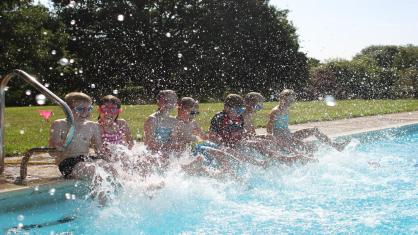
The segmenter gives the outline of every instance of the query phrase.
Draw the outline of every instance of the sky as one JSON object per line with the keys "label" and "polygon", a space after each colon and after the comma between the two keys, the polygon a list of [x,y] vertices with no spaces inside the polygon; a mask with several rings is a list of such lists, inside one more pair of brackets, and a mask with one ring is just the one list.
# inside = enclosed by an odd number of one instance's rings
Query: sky
{"label": "sky", "polygon": [[[356,54],[366,47],[373,45],[404,45],[409,44],[418,45],[418,0],[270,0],[270,4],[275,6],[280,9],[285,9],[289,10],[288,18],[297,30],[301,51],[306,52],[308,56],[324,61],[337,58],[350,59]],[[35,0],[47,5],[50,0]]]}
{"label": "sky", "polygon": [[309,56],[324,61],[337,58],[350,59],[364,48],[373,45],[404,45],[409,44],[418,45],[418,0],[372,0],[270,0],[270,4],[275,6],[280,9],[289,9],[288,18],[296,28],[301,48]]}

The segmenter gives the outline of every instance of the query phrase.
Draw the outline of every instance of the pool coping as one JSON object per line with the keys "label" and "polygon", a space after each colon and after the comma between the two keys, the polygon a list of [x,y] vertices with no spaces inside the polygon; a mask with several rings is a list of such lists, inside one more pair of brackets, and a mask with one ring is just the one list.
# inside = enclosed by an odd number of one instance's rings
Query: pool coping
{"label": "pool coping", "polygon": [[[333,138],[353,135],[366,132],[378,131],[383,129],[398,128],[404,126],[418,124],[418,111],[410,112],[362,117],[346,119],[342,119],[330,121],[316,122],[312,122],[301,124],[291,125],[290,128],[293,131],[308,128],[317,127],[324,133]],[[50,186],[56,184],[66,184],[66,182],[72,182],[59,177],[54,177],[36,180],[31,182],[28,182],[27,185],[19,185],[14,183],[6,182],[3,176],[0,176],[0,198],[6,194],[10,196],[9,192],[13,195],[17,195],[20,193],[24,194],[33,192],[33,188],[35,185],[44,186]],[[265,133],[265,128],[259,128],[256,132],[261,134]]]}

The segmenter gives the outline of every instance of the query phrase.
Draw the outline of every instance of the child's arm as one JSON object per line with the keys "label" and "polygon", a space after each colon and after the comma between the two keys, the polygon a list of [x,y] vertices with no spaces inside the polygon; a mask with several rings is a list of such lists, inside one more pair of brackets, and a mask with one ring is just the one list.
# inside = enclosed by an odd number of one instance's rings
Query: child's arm
{"label": "child's arm", "polygon": [[266,127],[266,130],[268,134],[272,134],[273,128],[273,124],[275,120],[277,113],[277,109],[273,109],[270,114],[269,116],[269,120]]}
{"label": "child's arm", "polygon": [[64,128],[66,127],[64,122],[57,120],[52,123],[50,130],[49,146],[55,148],[59,149],[57,150],[62,150],[63,145],[64,145],[63,133],[66,133],[67,130]]}
{"label": "child's arm", "polygon": [[93,132],[92,135],[91,143],[94,145],[94,149],[96,153],[96,154],[100,155],[104,152],[103,149],[103,143],[102,141],[100,129],[98,124],[97,123],[93,123],[92,132]]}
{"label": "child's arm", "polygon": [[121,119],[118,121],[120,121],[122,125],[122,129],[125,137],[125,140],[128,144],[128,148],[131,149],[133,148],[134,144],[134,142],[132,136],[131,131],[126,120]]}
{"label": "child's arm", "polygon": [[208,135],[209,134],[204,133],[200,126],[199,126],[197,122],[193,121],[193,135],[197,136],[202,140],[207,140],[209,138]]}
{"label": "child's arm", "polygon": [[153,117],[148,117],[144,124],[144,144],[149,148],[153,150],[154,150],[158,149],[159,145],[155,141],[153,133],[154,133],[155,125],[155,118]]}

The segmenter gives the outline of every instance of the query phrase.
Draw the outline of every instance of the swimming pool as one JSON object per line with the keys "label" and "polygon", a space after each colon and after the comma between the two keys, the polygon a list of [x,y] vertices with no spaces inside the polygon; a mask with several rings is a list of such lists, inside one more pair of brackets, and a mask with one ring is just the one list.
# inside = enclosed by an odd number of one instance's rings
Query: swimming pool
{"label": "swimming pool", "polygon": [[[320,162],[301,166],[288,167],[284,166],[270,168],[266,171],[258,168],[250,168],[241,182],[233,182],[221,183],[211,179],[195,177],[187,177],[174,170],[169,172],[164,179],[166,185],[162,190],[145,194],[142,185],[134,179],[124,182],[123,189],[115,197],[110,205],[101,208],[96,202],[84,197],[86,191],[76,182],[69,182],[63,187],[51,186],[37,191],[43,191],[34,195],[41,195],[31,201],[30,196],[6,197],[9,201],[0,200],[0,227],[3,233],[25,232],[31,234],[173,234],[181,233],[188,234],[277,234],[281,233],[296,234],[396,234],[418,234],[418,157],[418,124],[404,127],[355,135],[352,142],[342,153],[322,146],[317,153]],[[27,207],[13,208],[12,200],[25,200]],[[20,230],[15,228],[19,223],[23,226]],[[51,196],[51,188],[56,189]],[[6,204],[12,206],[4,210]],[[38,203],[41,197],[44,202]]]}

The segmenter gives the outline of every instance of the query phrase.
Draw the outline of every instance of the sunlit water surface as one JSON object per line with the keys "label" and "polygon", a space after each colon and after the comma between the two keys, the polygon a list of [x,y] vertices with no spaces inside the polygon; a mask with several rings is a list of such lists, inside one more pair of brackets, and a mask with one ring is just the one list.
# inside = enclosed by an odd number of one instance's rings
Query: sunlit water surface
{"label": "sunlit water surface", "polygon": [[[248,167],[240,182],[234,181],[220,182],[212,179],[186,176],[180,172],[176,166],[163,177],[152,177],[151,182],[165,181],[165,188],[154,192],[146,192],[145,187],[149,182],[139,182],[136,176],[123,180],[122,185],[112,195],[113,199],[107,206],[101,207],[96,201],[77,195],[76,200],[69,200],[0,214],[0,225],[4,233],[55,234],[161,234],[194,233],[215,234],[240,234],[244,233],[275,234],[281,233],[302,234],[368,233],[381,234],[397,233],[410,234],[418,233],[418,191],[417,186],[418,173],[418,131],[414,128],[394,134],[379,133],[381,140],[365,142],[364,136],[353,140],[342,153],[326,147],[321,147],[316,155],[320,162],[294,167],[278,166],[266,170]],[[42,228],[12,229],[20,223],[24,225],[44,224]],[[61,224],[50,223],[67,216],[75,219]],[[45,195],[52,198],[58,196],[58,192],[54,195]]]}

